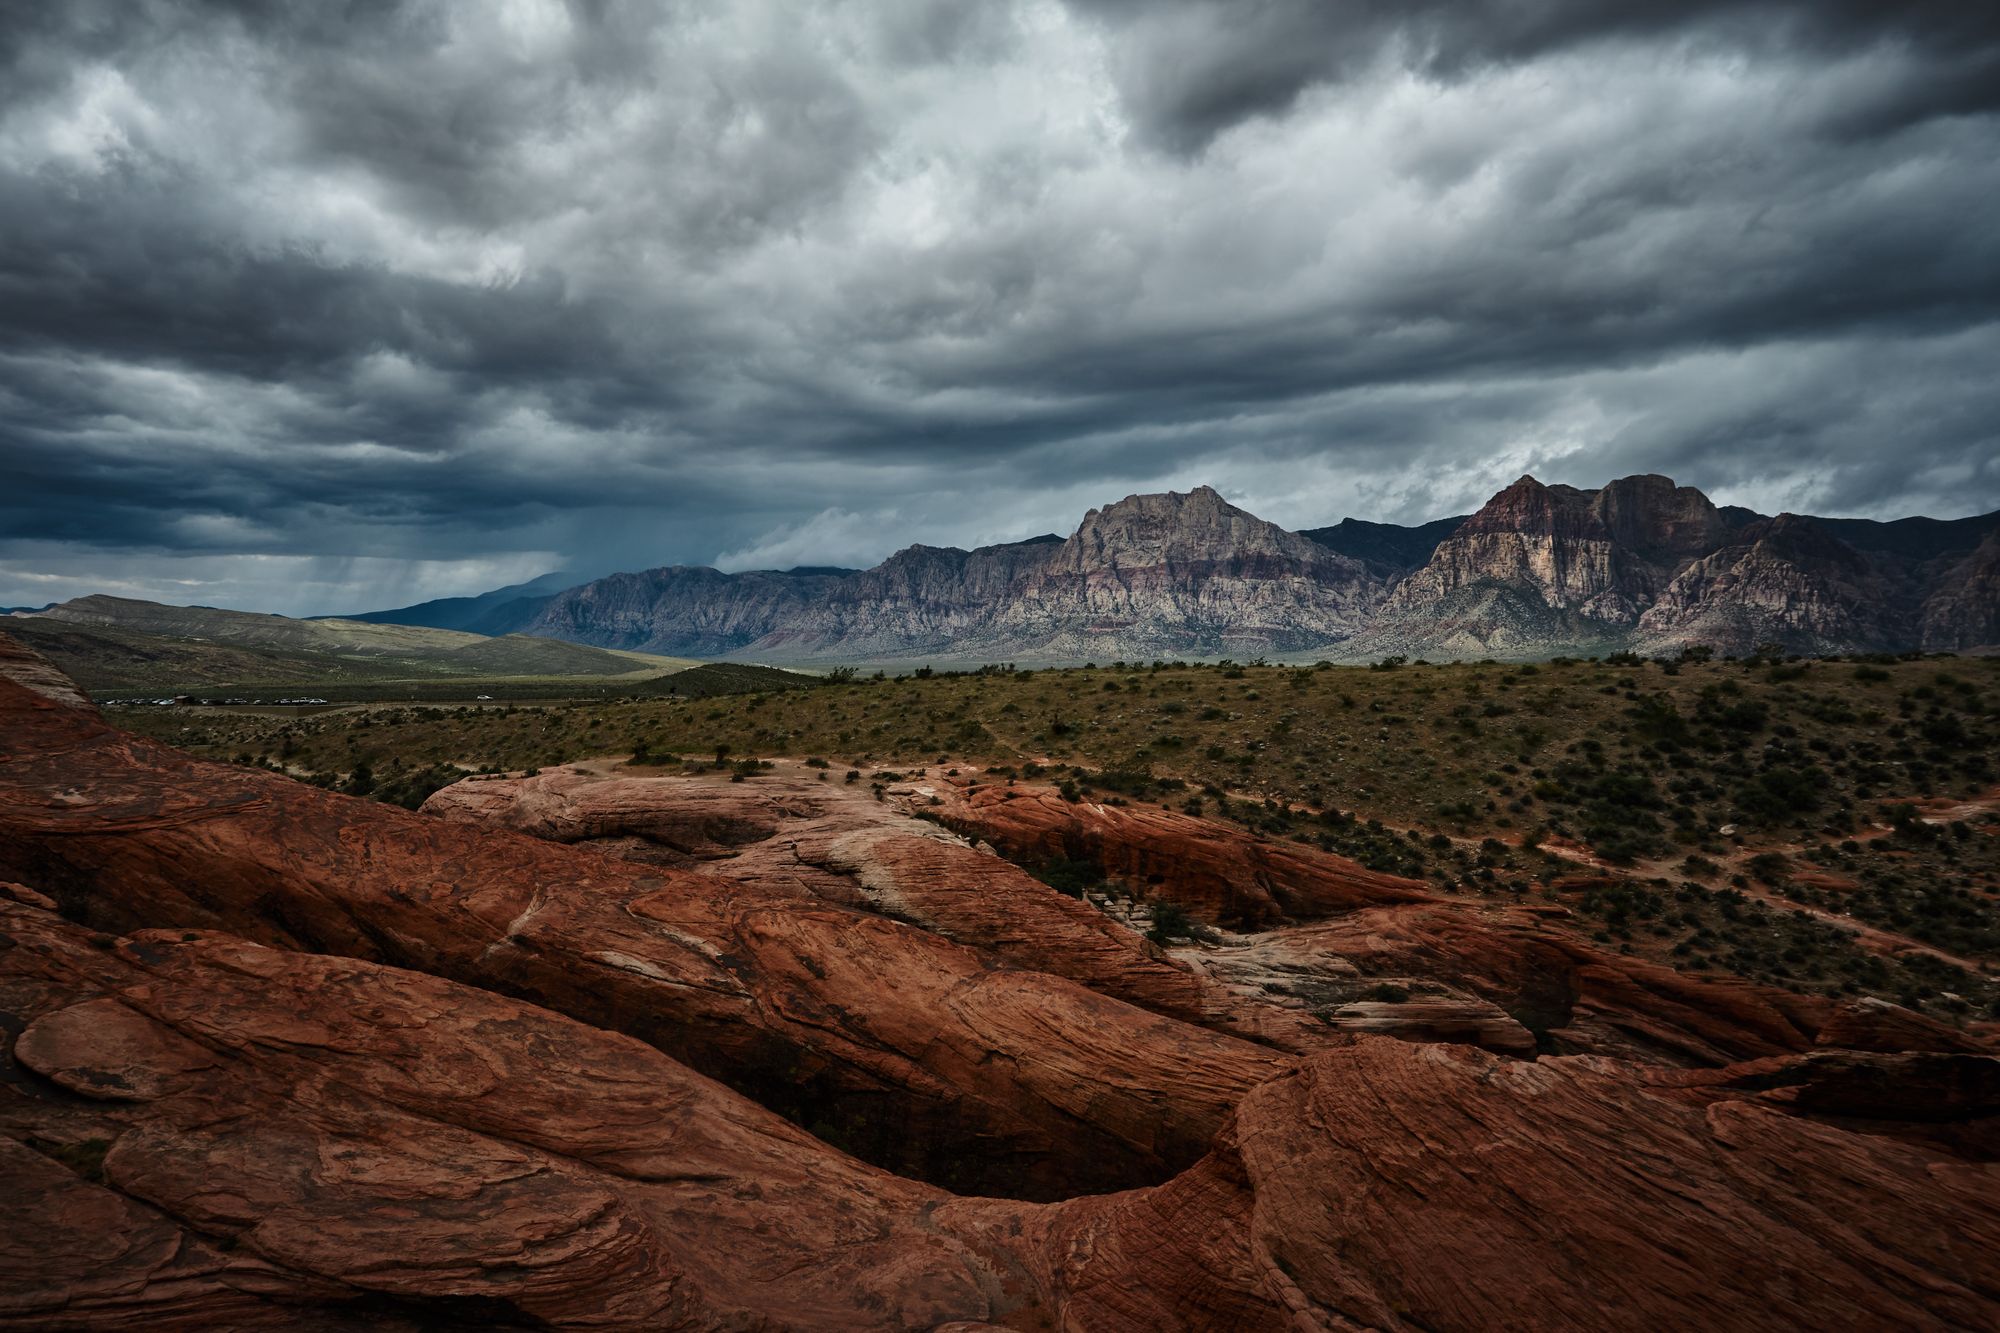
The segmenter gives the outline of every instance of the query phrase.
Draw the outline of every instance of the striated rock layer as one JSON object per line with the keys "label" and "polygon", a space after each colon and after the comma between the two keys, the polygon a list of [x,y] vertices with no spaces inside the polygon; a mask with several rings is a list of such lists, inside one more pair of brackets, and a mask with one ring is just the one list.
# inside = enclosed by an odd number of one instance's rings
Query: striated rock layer
{"label": "striated rock layer", "polygon": [[[535,637],[537,655],[566,671],[614,669],[558,650],[548,639],[607,648],[772,662],[1066,663],[1201,657],[1367,660],[1389,655],[1528,658],[1634,650],[1665,654],[1694,644],[1740,655],[1771,641],[1798,653],[2000,647],[2000,512],[1961,519],[1881,522],[1719,509],[1700,490],[1642,474],[1589,490],[1522,477],[1469,516],[1408,527],[1355,520],[1293,533],[1229,503],[1213,489],[1134,495],[1087,513],[1074,532],[973,549],[912,544],[867,571],[821,567],[735,572],[683,565],[607,576],[564,589],[366,614],[362,621],[427,625],[479,605],[478,630]],[[52,623],[117,625],[173,638],[219,616],[242,622],[258,638],[321,644],[333,624],[86,596],[35,614]],[[527,639],[500,646],[469,637],[457,655],[530,652]],[[371,632],[349,646],[371,657],[399,650]]]}
{"label": "striated rock layer", "polygon": [[[970,946],[1005,964],[1061,976],[1133,1005],[1297,1053],[1342,1043],[1355,1031],[1463,1040],[1514,1053],[1532,1052],[1533,1036],[1489,1002],[1463,994],[1391,1013],[1329,1002],[1335,989],[1320,985],[1308,994],[1233,979],[1170,957],[1117,917],[1053,890],[1015,865],[929,821],[952,816],[959,784],[919,782],[892,790],[887,804],[855,788],[780,775],[738,784],[710,775],[609,776],[581,769],[560,769],[518,779],[471,778],[436,792],[423,809],[443,819],[514,829],[570,845],[585,844],[640,862],[681,864],[719,879],[887,916]],[[1205,828],[1153,811],[1166,828],[1189,824],[1148,853],[1143,838],[1125,839],[1130,864],[1153,859],[1175,868],[1174,893],[1205,888],[1223,894],[1233,879],[1248,887],[1259,864],[1272,866],[1297,892],[1279,889],[1293,905],[1408,901],[1421,886],[1368,872],[1342,859],[1276,845],[1215,838],[1212,857],[1187,857]],[[985,830],[1016,854],[1061,844],[1070,807],[1043,788],[1021,787],[1022,807],[1064,822],[1014,839]],[[1254,900],[1262,909],[1275,906],[1269,891],[1258,889]],[[1315,871],[1325,877],[1317,894],[1310,892]]]}
{"label": "striated rock layer", "polygon": [[593,845],[640,862],[669,857],[715,878],[819,903],[887,916],[979,950],[1011,966],[1062,976],[1146,1009],[1199,1022],[1206,1010],[1197,976],[1117,921],[1050,888],[1014,865],[852,787],[779,777],[734,784],[720,777],[606,776],[558,768],[515,780],[464,780],[432,795],[423,812],[456,822],[517,830],[556,842]]}
{"label": "striated rock layer", "polygon": [[174,927],[226,930],[261,943],[407,966],[533,1000],[595,1025],[637,1036],[892,1167],[966,1188],[1034,1196],[1155,1181],[1197,1157],[1240,1092],[1283,1065],[1279,1052],[1144,1011],[1049,973],[1026,970],[912,926],[825,904],[801,904],[793,890],[642,865],[326,793],[272,774],[195,760],[0,680],[0,873],[51,894],[72,917],[104,930]]}
{"label": "striated rock layer", "polygon": [[[646,1045],[483,990],[371,963],[280,950],[212,932],[148,931],[110,942],[92,938],[16,888],[0,891],[0,991],[17,1034],[0,1062],[0,1326],[43,1329],[269,1327],[941,1328],[1308,1329],[1989,1327],[2000,1313],[1990,1256],[2000,1228],[1990,1169],[1931,1145],[1833,1125],[1810,1105],[1822,1082],[1838,1095],[1875,1056],[1826,1073],[1798,1060],[1697,1082],[1637,1079],[1614,1060],[1509,1061],[1470,1049],[1373,1039],[1319,1055],[1249,1091],[1202,1160],[1160,1187],[1048,1204],[957,1198],[854,1161]],[[1904,1107],[1875,1096],[1866,1109],[1895,1118]]]}
{"label": "striated rock layer", "polygon": [[[1679,1063],[1719,1063],[1810,1048],[1825,1041],[1872,1045],[1870,1018],[1847,1005],[1743,981],[1697,978],[1596,946],[1568,929],[1566,909],[1477,904],[1438,899],[1417,882],[1386,875],[1316,849],[1154,807],[1066,801],[1050,788],[970,781],[936,784],[934,814],[949,826],[1033,860],[1057,857],[1095,861],[1148,897],[1174,903],[1200,918],[1266,930],[1248,939],[1194,956],[1210,979],[1244,993],[1290,992],[1318,1001],[1324,1020],[1350,1030],[1379,1031],[1397,1021],[1383,1006],[1359,1006],[1367,978],[1424,981],[1422,1006],[1403,1015],[1413,1034],[1474,1041],[1500,1051],[1538,1044],[1550,1052],[1611,1054]],[[1936,1021],[1901,1010],[1891,1048],[1966,1049],[1969,1039]]]}
{"label": "striated rock layer", "polygon": [[[2000,1323],[2000,1191],[1995,1190],[2000,1063],[1968,1039],[1877,1002],[1825,1012],[1749,985],[1711,990],[1583,947],[1531,911],[1486,912],[1361,879],[1290,899],[1292,920],[1238,942],[1242,975],[1401,975],[1466,993],[1520,996],[1539,1036],[1594,1054],[1513,1058],[1461,1044],[1342,1033],[1341,1044],[1287,1056],[1034,969],[1035,952],[1081,944],[1076,974],[1207,1012],[1229,981],[1139,948],[1053,892],[1038,896],[984,852],[890,814],[861,820],[841,796],[773,787],[750,799],[615,783],[466,784],[461,812],[650,843],[700,868],[666,867],[331,795],[268,774],[201,763],[119,733],[57,691],[18,684],[32,661],[0,640],[1,880],[0,952],[0,1328],[1307,1329],[1992,1327]],[[1099,837],[1159,856],[1187,831],[1122,810]],[[1041,1201],[950,1194],[952,1178],[1042,1195]],[[1306,870],[1266,858],[1267,895]],[[1425,999],[1435,1025],[1469,1014]],[[869,1150],[871,1165],[828,1143],[831,1134]]]}
{"label": "striated rock layer", "polygon": [[560,594],[541,607],[527,631],[615,647],[804,658],[859,658],[929,653],[1042,659],[1295,650],[1347,636],[1382,594],[1383,574],[1331,546],[1279,528],[1227,503],[1210,487],[1189,492],[1134,496],[1089,514],[1069,539],[1051,537],[973,550],[912,545],[870,571],[720,572],[682,567],[611,576]]}
{"label": "striated rock layer", "polygon": [[[1058,974],[1123,1001],[1297,1053],[1324,1048],[1365,1032],[1466,1043],[1517,1056],[1545,1052],[1608,1054],[1674,1064],[1713,1065],[1832,1045],[1889,1050],[1979,1050],[1975,1041],[1920,1014],[1823,1000],[1738,980],[1699,978],[1596,946],[1569,929],[1566,910],[1457,902],[1319,850],[1151,806],[1069,802],[1047,786],[966,778],[915,780],[890,792],[887,806],[849,788],[781,777],[741,783],[681,775],[630,777],[561,769],[522,779],[470,779],[436,793],[425,809],[446,819],[517,829],[562,842],[590,842],[642,860],[678,855],[721,880],[888,915],[976,947],[1007,964]],[[1091,861],[1147,903],[1168,903],[1252,934],[1168,956],[1098,909],[1054,893],[1019,869],[895,808],[899,803],[1028,863]],[[1373,998],[1384,982],[1408,993],[1400,1003]]]}

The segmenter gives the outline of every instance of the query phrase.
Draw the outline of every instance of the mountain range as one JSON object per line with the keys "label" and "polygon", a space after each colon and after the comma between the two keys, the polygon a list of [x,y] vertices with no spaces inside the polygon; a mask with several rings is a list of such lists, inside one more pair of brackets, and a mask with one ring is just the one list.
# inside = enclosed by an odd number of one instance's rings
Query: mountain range
{"label": "mountain range", "polygon": [[[630,673],[640,662],[562,657],[589,649],[780,664],[1023,663],[1202,658],[1374,661],[1387,656],[1528,659],[1629,650],[1660,655],[1698,646],[1738,656],[1770,643],[1794,653],[1965,651],[2000,647],[2000,511],[1958,520],[1824,518],[1723,506],[1662,476],[1633,475],[1590,490],[1520,478],[1475,512],[1410,527],[1350,518],[1331,526],[1291,532],[1229,503],[1213,488],[1132,496],[1086,514],[1074,532],[975,549],[910,545],[869,570],[816,566],[734,573],[681,565],[583,580],[562,571],[484,594],[315,621],[91,597],[11,616],[27,633],[152,636],[142,643],[45,644],[108,689],[132,672],[97,668],[122,656],[157,675],[162,635],[210,654],[225,647],[341,660],[342,670],[459,672],[476,665],[541,675]],[[233,679],[290,679],[312,663],[232,662]]]}
{"label": "mountain range", "polygon": [[973,549],[911,545],[867,571],[816,567],[734,573],[687,565],[618,574],[556,590],[557,576],[486,595],[355,618],[553,637],[606,648],[783,662],[1020,661],[1280,656],[1355,661],[1390,655],[1523,658],[1622,650],[1661,653],[1696,645],[1736,654],[1773,642],[1792,652],[1967,650],[2000,644],[2000,512],[1960,520],[1819,518],[1714,505],[1700,490],[1641,474],[1588,490],[1521,477],[1474,513],[1411,527],[1352,519],[1293,533],[1230,504],[1214,489],[1135,495],[1086,514],[1074,533]]}

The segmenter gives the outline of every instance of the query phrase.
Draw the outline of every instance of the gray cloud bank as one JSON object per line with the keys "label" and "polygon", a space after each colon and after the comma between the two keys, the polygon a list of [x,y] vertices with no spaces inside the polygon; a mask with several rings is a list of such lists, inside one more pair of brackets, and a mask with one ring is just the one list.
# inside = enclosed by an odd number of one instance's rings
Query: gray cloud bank
{"label": "gray cloud bank", "polygon": [[1579,485],[1654,470],[1764,510],[1952,516],[2000,507],[2000,132],[2000,10],[1964,4],[1223,1],[685,6],[514,0],[490,5],[77,3],[14,7],[0,23],[0,605],[98,590],[295,612],[348,610],[494,586],[550,568],[870,562],[909,540],[966,544],[1068,529],[1085,508],[1135,490],[1205,483],[1288,526],[1462,512],[1523,471]]}

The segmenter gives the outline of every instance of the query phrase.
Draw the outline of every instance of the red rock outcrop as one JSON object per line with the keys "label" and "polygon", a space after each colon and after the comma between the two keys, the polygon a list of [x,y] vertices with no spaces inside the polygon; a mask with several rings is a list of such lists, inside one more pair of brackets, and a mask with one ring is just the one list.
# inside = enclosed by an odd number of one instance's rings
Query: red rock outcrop
{"label": "red rock outcrop", "polygon": [[[1219,986],[1096,907],[1061,894],[1006,860],[904,810],[904,805],[929,814],[930,785],[898,789],[886,803],[857,788],[780,775],[733,783],[719,774],[616,776],[567,767],[517,779],[471,778],[434,793],[423,810],[444,819],[523,831],[561,843],[585,844],[645,863],[671,857],[698,871],[744,885],[885,915],[965,944],[1009,965],[1061,976],[1143,1008],[1296,1052],[1337,1044],[1348,1030],[1406,1030],[1425,1039],[1468,1039],[1479,1032],[1462,1024],[1416,1027],[1357,1015],[1350,1022],[1271,1000],[1253,989]],[[1494,1049],[1516,1049],[1520,1043],[1503,1041]]]}
{"label": "red rock outcrop", "polygon": [[72,680],[43,657],[27,648],[11,636],[0,634],[0,680],[9,681],[48,700],[92,714],[97,712],[95,704]]}
{"label": "red rock outcrop", "polygon": [[[1932,1019],[1903,1010],[1889,1023],[1863,1004],[1842,1005],[1744,981],[1700,978],[1597,947],[1566,928],[1564,911],[1455,902],[1427,893],[1419,883],[1373,872],[1335,855],[1153,807],[1068,802],[1047,787],[937,784],[946,824],[1028,858],[1095,859],[1152,895],[1225,920],[1234,904],[1252,924],[1277,916],[1312,917],[1191,957],[1211,979],[1245,996],[1295,990],[1330,1024],[1347,1030],[1396,1032],[1423,1040],[1459,1040],[1514,1054],[1540,1043],[1546,1049],[1713,1065],[1841,1043],[1874,1050],[1981,1050],[1980,1043]],[[1369,1003],[1373,984],[1415,979],[1429,983],[1410,1005]]]}
{"label": "red rock outcrop", "polygon": [[[265,774],[198,763],[120,734],[83,710],[0,679],[0,871],[52,889],[0,888],[0,1326],[35,1328],[388,1327],[1321,1329],[1990,1327],[2000,1322],[2000,1204],[1990,1164],[2000,1067],[1986,1054],[1821,1050],[1690,1072],[1596,1055],[1515,1061],[1469,1047],[1366,1037],[1292,1061],[904,926],[724,876],[661,869],[316,792]],[[1485,923],[1442,901],[1397,901],[1269,933],[1361,962],[1520,987],[1536,970],[1561,973],[1566,1033],[1602,1029],[1714,1059],[1741,1044],[1808,1040],[1812,1024],[1745,987],[1736,1014],[1590,952],[1537,954],[1534,914],[1505,908]],[[777,1101],[818,1079],[826,1111],[866,1104],[927,1168],[948,1150],[982,1176],[1070,1192],[1100,1176],[1184,1167],[1155,1186],[1041,1203],[961,1196],[861,1163],[708,1076],[718,1072]],[[1902,1015],[1852,1013],[1850,1038],[1923,1039]]]}
{"label": "red rock outcrop", "polygon": [[1374,1039],[1318,1055],[1249,1091],[1203,1160],[1160,1187],[1046,1204],[956,1198],[853,1161],[648,1046],[485,991],[380,965],[266,947],[212,932],[152,931],[98,940],[17,892],[0,904],[0,991],[18,1034],[0,1057],[0,1158],[14,1187],[0,1194],[0,1326],[44,1328],[383,1327],[913,1328],[1306,1329],[1984,1327],[2000,1316],[2000,1287],[1988,1263],[2000,1226],[1989,1170],[1929,1145],[1841,1128],[1784,1104],[1785,1061],[1681,1086],[1609,1059],[1507,1061],[1476,1050]]}
{"label": "red rock outcrop", "polygon": [[1198,1021],[1203,1013],[1199,980],[1126,927],[1038,881],[1015,866],[858,789],[779,776],[734,783],[719,775],[613,776],[558,768],[520,779],[469,779],[438,791],[423,812],[457,822],[516,829],[559,843],[588,843],[645,862],[656,848],[684,857],[693,868],[737,883],[906,921],[1020,967],[1063,976],[1148,1009]]}
{"label": "red rock outcrop", "polygon": [[1431,979],[1490,1001],[1537,1034],[1543,1050],[1710,1066],[1830,1046],[1875,1050],[1977,1051],[1987,1049],[1977,1038],[1917,1013],[1866,1001],[1838,1002],[1736,979],[1688,975],[1638,958],[1603,950],[1550,922],[1541,908],[1447,905],[1370,909],[1333,920],[1286,928],[1255,940],[1251,952],[1259,965],[1308,968],[1315,959],[1335,959],[1370,976]]}
{"label": "red rock outcrop", "polygon": [[930,812],[949,828],[996,845],[1009,855],[1035,863],[1059,859],[1093,862],[1144,897],[1171,902],[1202,921],[1253,930],[1289,919],[1310,919],[1378,904],[1436,901],[1422,883],[1372,871],[1352,861],[1296,843],[1256,838],[1223,824],[1151,806],[1069,802],[1051,787],[994,780],[922,784],[920,794],[941,801]]}
{"label": "red rock outcrop", "polygon": [[1280,1053],[1141,1010],[1046,973],[1024,970],[911,926],[827,905],[802,905],[794,892],[639,865],[506,832],[474,828],[320,791],[272,774],[203,762],[117,731],[92,716],[0,680],[0,874],[51,893],[73,917],[103,929],[221,928],[261,943],[398,964],[529,999],[598,1026],[638,1036],[882,1163],[965,1188],[1043,1196],[1157,1180],[1198,1156],[1238,1095],[1285,1063]]}
{"label": "red rock outcrop", "polygon": [[[1046,786],[925,778],[892,790],[888,805],[844,787],[774,777],[749,783],[681,777],[614,777],[564,770],[520,780],[472,779],[441,791],[427,808],[446,817],[531,830],[558,840],[643,834],[648,845],[707,851],[701,869],[736,882],[887,913],[989,951],[1010,964],[1063,975],[1111,996],[1294,1052],[1314,1051],[1364,1032],[1470,1044],[1521,1057],[1545,1049],[1709,1066],[1832,1045],[1884,1051],[1984,1049],[1977,1040],[1918,1014],[1865,1000],[1844,1005],[1738,980],[1697,978],[1598,947],[1568,929],[1565,912],[1452,901],[1314,849],[1150,806],[1068,802]],[[1098,860],[1154,898],[1221,915],[1220,903],[1253,903],[1260,912],[1305,906],[1321,920],[1277,927],[1166,958],[1110,919],[897,809],[899,802],[1027,859]]]}

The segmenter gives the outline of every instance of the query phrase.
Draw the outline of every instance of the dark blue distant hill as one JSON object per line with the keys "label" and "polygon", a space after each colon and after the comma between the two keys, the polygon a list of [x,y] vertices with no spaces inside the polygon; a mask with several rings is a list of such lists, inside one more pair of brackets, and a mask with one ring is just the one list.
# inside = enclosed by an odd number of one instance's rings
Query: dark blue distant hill
{"label": "dark blue distant hill", "polygon": [[587,580],[571,571],[555,571],[526,582],[489,591],[475,596],[437,599],[401,608],[328,618],[466,631],[491,636],[512,634],[533,621],[547,602],[556,594]]}
{"label": "dark blue distant hill", "polygon": [[1301,535],[1342,554],[1371,565],[1401,571],[1416,569],[1428,562],[1437,546],[1465,522],[1467,515],[1457,515],[1414,526],[1407,526],[1348,518],[1330,527],[1302,530]]}

